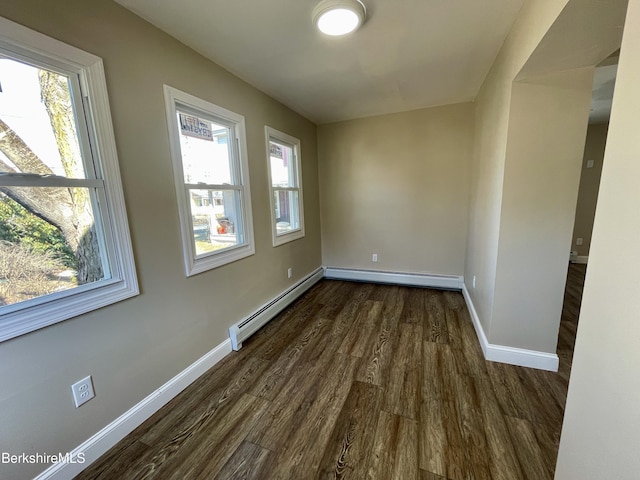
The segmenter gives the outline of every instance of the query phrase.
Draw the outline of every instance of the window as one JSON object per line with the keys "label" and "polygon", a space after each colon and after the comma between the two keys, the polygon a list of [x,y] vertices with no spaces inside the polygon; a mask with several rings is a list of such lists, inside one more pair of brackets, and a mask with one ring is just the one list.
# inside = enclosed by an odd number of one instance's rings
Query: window
{"label": "window", "polygon": [[138,289],[117,159],[103,69],[101,59],[0,17],[0,342],[138,294]]}
{"label": "window", "polygon": [[255,252],[253,238],[248,169],[244,124],[244,117],[171,87],[165,85],[165,98],[183,245],[184,260],[187,277],[251,255]]}
{"label": "window", "polygon": [[277,246],[304,237],[304,225],[303,198],[301,180],[300,141],[291,136],[266,126],[265,131],[266,137],[270,192],[273,246]]}

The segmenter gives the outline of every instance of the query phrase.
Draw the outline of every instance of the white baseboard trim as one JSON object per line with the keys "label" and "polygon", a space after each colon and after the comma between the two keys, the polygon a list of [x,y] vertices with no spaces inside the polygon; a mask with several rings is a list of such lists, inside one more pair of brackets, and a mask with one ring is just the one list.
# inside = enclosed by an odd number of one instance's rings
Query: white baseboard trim
{"label": "white baseboard trim", "polygon": [[580,264],[587,264],[588,262],[588,255],[584,256],[577,256],[573,259],[571,263]]}
{"label": "white baseboard trim", "polygon": [[485,333],[474,305],[465,284],[463,284],[462,291],[470,316],[484,355],[485,359],[487,359],[487,350],[489,344]]}
{"label": "white baseboard trim", "polygon": [[324,274],[324,268],[320,267],[313,272],[276,297],[259,308],[253,313],[229,328],[229,332],[232,348],[237,351],[242,347],[242,343],[254,333],[267,323],[310,288],[323,278]]}
{"label": "white baseboard trim", "polygon": [[559,359],[557,355],[548,353],[506,346],[491,344],[488,341],[485,333],[472,300],[465,284],[462,287],[462,292],[469,311],[478,338],[484,355],[485,359],[489,361],[504,363],[550,371],[557,372],[559,365]]}
{"label": "white baseboard trim", "polygon": [[[434,275],[386,272],[326,267],[318,269],[279,296],[256,311],[255,315],[272,314],[271,318],[291,303],[322,278],[335,279],[461,290],[466,302],[486,360],[552,371],[558,370],[558,356],[547,353],[489,344],[462,276]],[[84,442],[71,452],[71,462],[51,465],[33,480],[71,480],[141,424],[232,351],[232,339],[229,338],[214,348]],[[80,453],[84,455],[84,462],[79,464]]]}
{"label": "white baseboard trim", "polygon": [[[35,478],[35,480],[69,480],[73,478],[95,461],[112,447],[146,420],[227,355],[232,352],[230,339],[227,339],[188,367],[94,435],[72,451],[70,463],[58,463],[51,466]],[[84,454],[84,463],[72,463],[79,461],[79,454]]]}
{"label": "white baseboard trim", "polygon": [[463,286],[463,276],[391,272],[342,268],[334,267],[325,267],[325,278],[340,280],[393,284],[411,286],[460,290]]}
{"label": "white baseboard trim", "polygon": [[[124,413],[108,425],[77,447],[72,451],[69,463],[60,463],[52,465],[36,477],[35,480],[71,480],[131,432],[232,351],[232,337],[217,346]],[[318,268],[312,273],[259,309],[245,320],[258,315],[263,319],[272,318],[301,295],[308,289],[323,278],[324,274],[323,268]],[[84,462],[78,463],[83,454]]]}
{"label": "white baseboard trim", "polygon": [[542,352],[498,345],[489,344],[487,351],[486,360],[491,361],[526,367],[542,370],[557,372],[559,367],[559,359],[557,354],[553,354]]}

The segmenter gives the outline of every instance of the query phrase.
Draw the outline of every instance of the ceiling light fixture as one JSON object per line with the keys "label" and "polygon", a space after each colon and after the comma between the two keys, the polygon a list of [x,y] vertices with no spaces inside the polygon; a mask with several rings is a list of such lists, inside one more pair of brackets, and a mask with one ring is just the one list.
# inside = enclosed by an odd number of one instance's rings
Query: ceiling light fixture
{"label": "ceiling light fixture", "polygon": [[359,0],[323,0],[313,9],[313,23],[321,32],[327,35],[336,36],[344,35],[357,30],[364,21],[366,12],[364,4]]}

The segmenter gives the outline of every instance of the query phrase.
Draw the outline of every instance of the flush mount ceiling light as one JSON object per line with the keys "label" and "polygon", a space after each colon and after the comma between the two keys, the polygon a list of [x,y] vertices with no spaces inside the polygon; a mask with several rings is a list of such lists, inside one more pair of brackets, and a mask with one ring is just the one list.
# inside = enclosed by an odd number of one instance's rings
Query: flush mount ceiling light
{"label": "flush mount ceiling light", "polygon": [[322,33],[333,36],[340,36],[355,31],[364,22],[366,10],[364,4],[358,0],[323,0],[313,9],[313,23]]}

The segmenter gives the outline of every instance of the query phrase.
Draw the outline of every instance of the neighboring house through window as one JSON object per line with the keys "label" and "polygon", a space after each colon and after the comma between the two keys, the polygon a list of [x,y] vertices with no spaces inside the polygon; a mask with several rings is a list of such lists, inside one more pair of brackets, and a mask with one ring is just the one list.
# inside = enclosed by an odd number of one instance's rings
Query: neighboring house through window
{"label": "neighboring house through window", "polygon": [[244,117],[189,94],[165,85],[165,98],[176,189],[179,211],[185,268],[187,277],[251,255],[255,252],[253,237],[248,168],[244,123]]}
{"label": "neighboring house through window", "polygon": [[304,223],[303,200],[301,176],[300,141],[296,138],[267,126],[265,128],[269,177],[273,245],[277,246],[304,237]]}
{"label": "neighboring house through window", "polygon": [[0,17],[0,342],[135,295],[138,290],[102,62],[99,58]]}

